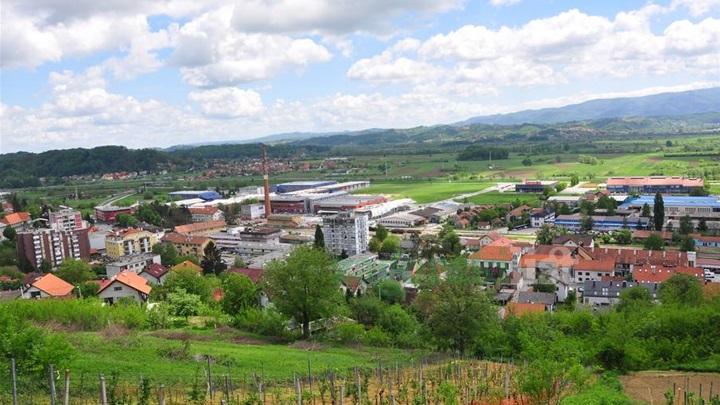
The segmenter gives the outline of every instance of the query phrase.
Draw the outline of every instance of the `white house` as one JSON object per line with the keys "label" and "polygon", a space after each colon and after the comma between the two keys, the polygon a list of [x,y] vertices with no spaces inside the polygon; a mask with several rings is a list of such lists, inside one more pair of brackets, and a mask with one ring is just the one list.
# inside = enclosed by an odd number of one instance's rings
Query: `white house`
{"label": "white house", "polygon": [[114,277],[103,282],[97,295],[106,303],[113,304],[124,298],[129,297],[139,303],[146,302],[151,291],[151,287],[147,284],[148,280],[128,270],[124,270]]}

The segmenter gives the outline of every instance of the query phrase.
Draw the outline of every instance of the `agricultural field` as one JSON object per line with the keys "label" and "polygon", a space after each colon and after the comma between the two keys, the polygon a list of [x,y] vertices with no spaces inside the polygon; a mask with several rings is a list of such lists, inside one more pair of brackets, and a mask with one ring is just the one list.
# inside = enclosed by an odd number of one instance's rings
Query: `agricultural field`
{"label": "agricultural field", "polygon": [[[681,404],[681,403],[696,404],[702,403],[713,404],[710,399],[720,394],[720,373],[696,373],[669,371],[644,371],[621,376],[620,379],[626,392],[629,397],[642,403],[670,403],[666,395],[669,394],[673,397],[674,403]],[[698,402],[701,397],[708,402]]]}

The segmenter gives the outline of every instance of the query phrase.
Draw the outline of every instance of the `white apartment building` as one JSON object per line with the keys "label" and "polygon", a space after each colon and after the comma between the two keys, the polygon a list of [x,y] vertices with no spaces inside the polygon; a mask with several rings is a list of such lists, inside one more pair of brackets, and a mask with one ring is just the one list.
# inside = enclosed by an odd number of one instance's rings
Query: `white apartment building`
{"label": "white apartment building", "polygon": [[342,213],[323,218],[323,223],[322,227],[326,249],[334,254],[340,255],[344,250],[348,256],[352,256],[366,252],[369,241],[369,230],[368,217],[365,215],[350,213]]}
{"label": "white apartment building", "polygon": [[83,229],[88,228],[83,220],[81,212],[70,209],[64,209],[59,211],[49,213],[49,222],[50,228],[59,231],[72,231],[78,229]]}

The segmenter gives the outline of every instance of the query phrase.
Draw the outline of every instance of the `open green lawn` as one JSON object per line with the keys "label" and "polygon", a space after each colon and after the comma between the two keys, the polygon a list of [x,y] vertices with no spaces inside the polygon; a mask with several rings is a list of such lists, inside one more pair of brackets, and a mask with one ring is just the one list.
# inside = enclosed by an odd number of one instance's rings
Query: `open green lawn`
{"label": "open green lawn", "polygon": [[508,203],[514,203],[519,200],[521,204],[532,205],[540,202],[536,195],[524,193],[525,194],[511,193],[490,192],[467,198],[469,202],[480,205]]}
{"label": "open green lawn", "polygon": [[[286,344],[270,344],[260,339],[255,339],[231,330],[225,331],[206,330],[202,331],[180,330],[160,333],[140,332],[123,333],[113,336],[100,332],[81,332],[68,334],[68,338],[78,350],[76,357],[70,367],[74,375],[92,375],[116,373],[126,377],[144,375],[157,379],[190,378],[199,367],[206,364],[199,360],[208,355],[220,360],[229,360],[231,373],[237,376],[250,375],[253,371],[260,374],[263,369],[267,380],[290,380],[293,372],[306,373],[309,359],[314,370],[336,369],[343,372],[354,367],[373,367],[380,361],[387,364],[408,363],[414,355],[421,356],[420,352],[378,348],[338,348],[321,344],[293,347]],[[189,340],[189,359],[170,359],[159,355],[163,348],[181,348],[183,339]],[[221,372],[227,373],[227,365]]]}
{"label": "open green lawn", "polygon": [[381,194],[392,195],[394,199],[407,198],[411,198],[420,203],[427,203],[451,198],[468,193],[476,192],[495,185],[495,183],[488,182],[456,181],[439,180],[437,181],[423,181],[405,182],[399,181],[391,183],[372,183],[370,187],[359,191],[360,194]]}

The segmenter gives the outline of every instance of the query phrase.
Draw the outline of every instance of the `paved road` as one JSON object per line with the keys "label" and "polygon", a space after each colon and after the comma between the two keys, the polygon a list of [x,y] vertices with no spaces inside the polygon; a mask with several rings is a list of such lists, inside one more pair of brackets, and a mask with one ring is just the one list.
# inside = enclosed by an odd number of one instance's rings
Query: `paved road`
{"label": "paved road", "polygon": [[115,202],[138,193],[134,190],[130,190],[119,194],[117,194],[101,202],[98,206],[104,206],[111,205]]}
{"label": "paved road", "polygon": [[492,186],[479,191],[460,195],[459,196],[455,196],[445,200],[437,201],[440,202],[453,202],[456,200],[460,200],[482,194],[498,190],[498,186]]}

